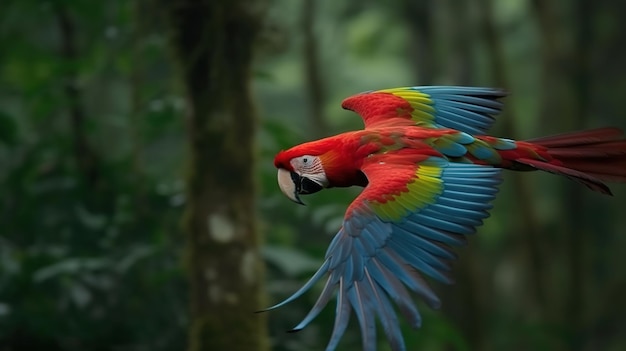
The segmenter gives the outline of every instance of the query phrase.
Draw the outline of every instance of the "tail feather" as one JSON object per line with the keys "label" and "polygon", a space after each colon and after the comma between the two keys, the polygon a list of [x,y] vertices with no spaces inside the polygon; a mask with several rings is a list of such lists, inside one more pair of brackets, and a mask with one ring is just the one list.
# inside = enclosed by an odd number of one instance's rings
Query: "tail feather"
{"label": "tail feather", "polygon": [[544,146],[550,148],[568,147],[608,142],[609,141],[623,140],[623,132],[621,129],[613,127],[608,127],[602,128],[565,133],[549,136],[532,139],[525,141],[535,144]]}
{"label": "tail feather", "polygon": [[521,158],[514,161],[542,170],[566,176],[584,184],[592,190],[611,195],[610,189],[602,182],[626,182],[626,141],[621,130],[617,128],[601,128],[528,140],[528,142],[541,147],[545,155],[544,160],[525,158]]}
{"label": "tail feather", "polygon": [[626,156],[625,144],[626,140],[618,140],[614,141],[611,141],[588,145],[576,146],[577,147],[551,148],[549,152],[553,157],[562,158],[614,158],[612,157],[621,158],[618,156]]}
{"label": "tail feather", "polygon": [[593,158],[587,157],[576,159],[560,159],[566,167],[590,174],[595,174],[599,179],[608,181],[619,182],[626,182],[626,153],[622,156],[601,158],[595,157]]}
{"label": "tail feather", "polygon": [[548,163],[543,161],[523,158],[516,160],[517,162],[545,171],[555,174],[565,176],[586,186],[590,189],[608,195],[612,195],[610,188],[599,179],[593,175],[576,170]]}

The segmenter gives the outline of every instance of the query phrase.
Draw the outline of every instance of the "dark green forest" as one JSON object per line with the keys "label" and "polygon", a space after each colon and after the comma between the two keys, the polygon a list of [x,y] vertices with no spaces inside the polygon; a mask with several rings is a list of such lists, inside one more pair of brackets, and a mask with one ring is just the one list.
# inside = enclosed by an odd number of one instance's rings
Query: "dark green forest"
{"label": "dark green forest", "polygon": [[[327,246],[339,227],[345,210],[360,189],[330,189],[306,198],[307,206],[298,206],[284,197],[277,187],[273,156],[280,150],[324,136],[363,127],[359,116],[340,107],[343,98],[362,91],[413,85],[468,85],[502,87],[511,93],[492,135],[523,139],[593,127],[614,126],[626,129],[626,2],[574,0],[393,0],[389,1],[271,0],[2,0],[0,10],[0,351],[175,351],[269,351],[324,350],[336,312],[330,305],[310,326],[298,333],[288,334],[316,301],[318,288],[279,310],[254,314],[294,293],[321,264]],[[438,311],[418,302],[424,321],[422,329],[402,328],[409,350],[622,350],[626,348],[626,185],[612,183],[613,197],[596,194],[569,180],[548,174],[508,172],[491,214],[454,263],[454,286],[434,285],[444,304]],[[354,317],[337,350],[360,350],[359,326]],[[391,349],[379,336],[379,351]]]}

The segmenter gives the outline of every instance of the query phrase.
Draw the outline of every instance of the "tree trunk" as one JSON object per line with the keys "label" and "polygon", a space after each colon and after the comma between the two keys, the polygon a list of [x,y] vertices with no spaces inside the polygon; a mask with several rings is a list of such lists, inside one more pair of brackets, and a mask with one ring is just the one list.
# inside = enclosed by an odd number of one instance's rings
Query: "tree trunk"
{"label": "tree trunk", "polygon": [[416,78],[416,85],[427,85],[432,84],[436,79],[439,72],[439,66],[434,54],[433,55],[434,41],[433,23],[431,19],[433,16],[433,3],[430,1],[420,1],[404,0],[400,8],[401,14],[406,22],[409,30],[411,40],[408,43],[409,47],[408,52],[412,62]]}
{"label": "tree trunk", "polygon": [[[569,28],[565,25],[556,12],[557,8],[547,1],[532,0],[533,9],[538,21],[542,39],[543,73],[543,120],[555,119],[561,130],[576,130],[584,128],[588,104],[589,71],[588,66],[591,39],[590,19],[593,14],[591,3],[581,0],[574,2],[570,15]],[[566,346],[568,350],[583,350],[585,337],[584,317],[587,307],[584,296],[586,283],[585,259],[587,255],[585,234],[586,226],[583,188],[574,183],[563,183],[562,209],[565,209],[562,215],[563,230],[559,239],[566,244],[565,261],[569,275],[568,287],[561,292],[568,292],[561,307],[563,324],[567,326],[571,335]],[[563,33],[573,40],[556,40]]]}
{"label": "tree trunk", "polygon": [[267,350],[265,315],[252,313],[262,307],[262,264],[259,254],[259,240],[255,224],[255,188],[253,179],[254,165],[253,139],[257,125],[251,99],[250,88],[252,52],[261,23],[264,7],[260,1],[228,0],[165,0],[160,3],[166,8],[168,20],[172,30],[171,43],[179,65],[182,83],[188,103],[189,166],[187,182],[187,204],[183,226],[187,237],[186,258],[189,270],[191,297],[191,314],[189,340],[189,351],[214,351],[221,350],[244,351]]}
{"label": "tree trunk", "polygon": [[472,4],[470,0],[449,0],[442,3],[446,8],[448,15],[448,25],[450,32],[449,48],[450,56],[449,68],[455,85],[470,85],[474,84],[475,75],[474,66],[475,68],[474,57],[472,53],[472,45],[477,39],[472,21],[471,8]]}
{"label": "tree trunk", "polygon": [[324,112],[324,107],[326,100],[325,88],[324,87],[319,55],[318,45],[314,29],[317,10],[316,5],[319,3],[315,0],[304,0],[302,5],[301,22],[301,26],[303,34],[303,59],[305,67],[304,73],[310,114],[310,119],[315,136],[319,138],[327,135],[329,129],[326,120]]}
{"label": "tree trunk", "polygon": [[[572,336],[569,340],[568,348],[573,351],[585,349],[585,342],[588,336],[585,316],[587,308],[586,297],[587,264],[586,260],[588,255],[587,244],[591,236],[587,229],[586,208],[582,205],[587,202],[585,198],[584,189],[576,184],[568,183],[565,188],[566,194],[563,204],[566,209],[569,220],[564,222],[570,225],[566,227],[565,236],[568,240],[568,269],[570,273],[570,285],[568,298],[566,302],[567,318]],[[582,129],[586,127],[586,116],[589,111],[590,81],[589,67],[590,53],[589,43],[593,42],[590,19],[593,15],[593,6],[592,2],[580,0],[574,4],[573,21],[576,27],[571,29],[574,43],[570,56],[574,62],[571,73],[567,75],[572,92],[572,99],[566,103],[570,106],[574,106],[573,113],[569,118],[564,118],[565,122],[570,121],[572,130]]]}

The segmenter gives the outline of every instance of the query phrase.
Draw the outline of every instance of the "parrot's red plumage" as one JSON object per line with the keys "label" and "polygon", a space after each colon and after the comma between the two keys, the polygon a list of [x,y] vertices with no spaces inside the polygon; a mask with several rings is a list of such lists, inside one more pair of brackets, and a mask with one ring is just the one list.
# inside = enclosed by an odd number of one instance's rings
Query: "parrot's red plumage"
{"label": "parrot's red plumage", "polygon": [[444,283],[450,282],[449,261],[456,258],[450,247],[463,244],[487,216],[501,179],[501,169],[520,171],[540,170],[565,176],[601,193],[611,194],[605,182],[626,182],[626,139],[618,128],[604,128],[521,141],[489,136],[487,132],[503,106],[500,100],[506,94],[498,89],[467,87],[412,87],[382,90],[355,95],[345,100],[341,106],[359,113],[366,128],[302,144],[278,153],[274,161],[281,190],[292,200],[302,204],[299,196],[332,187],[363,186],[364,190],[347,209],[343,224],[327,251],[324,263],[307,284],[288,299],[272,308],[281,306],[300,296],[326,274],[327,280],[319,299],[305,318],[294,330],[302,329],[318,314],[337,289],[337,314],[328,350],[334,350],[347,325],[350,314],[354,311],[360,323],[365,351],[374,351],[376,346],[376,317],[380,322],[393,350],[401,351],[405,348],[392,301],[413,327],[421,326],[421,317],[407,289],[417,293],[433,308],[441,304],[422,274]]}

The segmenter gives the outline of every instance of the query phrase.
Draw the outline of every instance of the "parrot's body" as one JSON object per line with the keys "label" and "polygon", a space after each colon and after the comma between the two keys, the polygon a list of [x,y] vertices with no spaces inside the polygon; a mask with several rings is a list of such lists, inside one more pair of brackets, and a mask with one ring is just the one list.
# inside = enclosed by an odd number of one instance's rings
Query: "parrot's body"
{"label": "parrot's body", "polygon": [[376,350],[376,315],[394,351],[406,350],[392,301],[415,328],[421,326],[421,318],[406,287],[423,297],[430,306],[436,308],[441,304],[421,274],[448,284],[449,261],[456,257],[449,247],[464,244],[466,235],[472,234],[487,216],[501,179],[501,169],[525,171],[542,170],[561,175],[580,182],[595,191],[611,194],[604,181],[626,182],[626,141],[618,128],[606,128],[572,133],[526,141],[517,141],[485,135],[502,107],[503,92],[495,89],[467,87],[410,87],[384,90],[359,94],[344,100],[342,106],[360,114],[365,123],[365,129],[302,144],[281,152],[275,158],[280,188],[293,201],[301,203],[299,194],[308,194],[330,187],[363,186],[364,190],[347,209],[342,226],[328,249],[323,265],[308,283],[291,297],[272,308],[276,308],[300,296],[324,275],[328,274],[326,284],[316,304],[295,330],[303,328],[320,312],[337,289],[337,315],[328,350],[334,350],[347,325],[352,309],[356,314],[362,330],[364,350]]}

